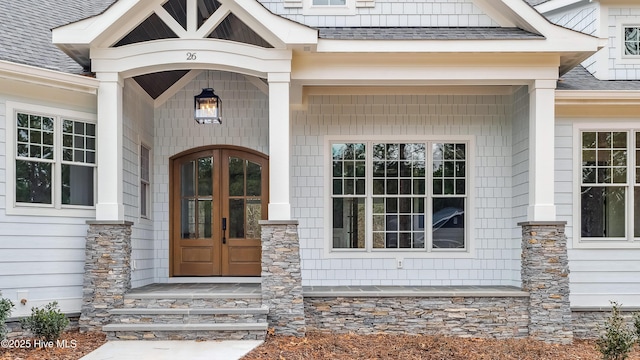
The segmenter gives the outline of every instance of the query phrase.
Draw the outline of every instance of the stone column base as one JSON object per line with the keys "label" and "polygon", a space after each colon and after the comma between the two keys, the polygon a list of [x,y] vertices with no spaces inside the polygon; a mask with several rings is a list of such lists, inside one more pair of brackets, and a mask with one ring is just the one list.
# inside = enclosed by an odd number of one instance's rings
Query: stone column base
{"label": "stone column base", "polygon": [[522,227],[522,266],[521,271],[522,289],[530,294],[529,316],[530,320],[529,329],[529,337],[551,343],[560,343],[564,344],[573,342],[572,319],[569,298],[569,272],[565,230],[565,222],[527,222],[517,224]]}
{"label": "stone column base", "polygon": [[83,283],[83,302],[79,322],[80,332],[101,331],[103,325],[107,324],[110,320],[109,310],[119,307],[124,303],[124,295],[131,287],[131,222],[121,221],[108,222],[104,221],[88,221],[89,227],[86,239],[86,250],[85,271]]}
{"label": "stone column base", "polygon": [[269,326],[273,328],[277,334],[297,336],[304,336],[306,332],[301,273],[301,264],[297,226],[298,221],[260,221],[262,245],[262,302],[269,307],[269,313],[267,319]]}

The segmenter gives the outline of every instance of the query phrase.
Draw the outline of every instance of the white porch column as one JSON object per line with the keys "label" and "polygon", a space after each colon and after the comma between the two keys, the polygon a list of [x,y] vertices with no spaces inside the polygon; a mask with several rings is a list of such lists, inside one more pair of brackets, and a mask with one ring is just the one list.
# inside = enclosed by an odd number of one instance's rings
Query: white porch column
{"label": "white porch column", "polygon": [[123,107],[123,81],[118,73],[97,73],[96,77],[101,81],[98,89],[97,116],[97,190],[96,221],[124,221],[123,188]]}
{"label": "white porch column", "polygon": [[268,73],[269,93],[269,203],[268,207],[269,215],[269,220],[291,220],[290,191],[290,101],[289,97],[290,73]]}
{"label": "white porch column", "polygon": [[529,196],[528,221],[556,221],[556,208],[554,202],[554,182],[555,116],[555,96],[556,80],[535,80],[529,87],[530,100],[529,137]]}

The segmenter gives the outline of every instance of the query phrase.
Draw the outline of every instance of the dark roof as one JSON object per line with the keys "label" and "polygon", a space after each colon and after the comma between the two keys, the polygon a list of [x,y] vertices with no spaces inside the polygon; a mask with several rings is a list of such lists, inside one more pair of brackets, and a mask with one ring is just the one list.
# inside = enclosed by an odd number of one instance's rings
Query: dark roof
{"label": "dark roof", "polygon": [[579,65],[562,76],[558,82],[557,90],[610,90],[614,91],[625,90],[640,90],[640,81],[626,80],[599,80],[593,76],[590,72],[586,70],[583,66]]}
{"label": "dark roof", "polygon": [[483,40],[544,39],[543,36],[536,34],[517,28],[485,27],[319,27],[319,38],[325,39],[346,40],[458,40]]}
{"label": "dark roof", "polygon": [[6,0],[0,0],[0,60],[8,61],[72,73],[82,73],[84,69],[51,43],[51,29],[63,25],[98,14],[112,4],[116,0],[82,0],[28,1]]}

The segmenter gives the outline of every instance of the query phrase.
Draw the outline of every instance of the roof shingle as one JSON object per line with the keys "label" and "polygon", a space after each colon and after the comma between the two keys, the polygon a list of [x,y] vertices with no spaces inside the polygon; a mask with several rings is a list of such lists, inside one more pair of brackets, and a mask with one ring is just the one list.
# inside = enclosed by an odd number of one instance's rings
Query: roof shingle
{"label": "roof shingle", "polygon": [[31,1],[1,0],[0,5],[0,60],[3,60],[55,70],[74,73],[82,73],[84,69],[51,43],[51,29],[75,21],[98,14],[112,4],[116,0],[87,0],[83,1],[71,0],[55,0]]}
{"label": "roof shingle", "polygon": [[614,91],[627,90],[640,90],[640,81],[626,80],[599,80],[596,78],[588,71],[584,67],[580,65],[563,75],[558,82],[557,89],[560,90],[606,90]]}
{"label": "roof shingle", "polygon": [[544,39],[543,36],[536,34],[517,28],[485,27],[319,27],[319,38],[339,40],[503,40]]}

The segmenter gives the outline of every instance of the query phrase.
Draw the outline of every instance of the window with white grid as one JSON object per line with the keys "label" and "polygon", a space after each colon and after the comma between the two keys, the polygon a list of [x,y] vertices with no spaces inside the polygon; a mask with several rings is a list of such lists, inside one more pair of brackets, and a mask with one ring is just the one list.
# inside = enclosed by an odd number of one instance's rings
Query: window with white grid
{"label": "window with white grid", "polygon": [[468,249],[466,212],[468,191],[468,142],[447,142],[441,141],[403,142],[368,141],[364,142],[330,142],[331,172],[331,232],[333,250],[388,251],[464,251]]}
{"label": "window with white grid", "polygon": [[96,151],[96,141],[95,124],[78,120],[72,120],[59,116],[17,110],[14,114],[15,135],[14,199],[16,205],[36,205],[57,207],[66,206],[75,206],[94,207]]}

